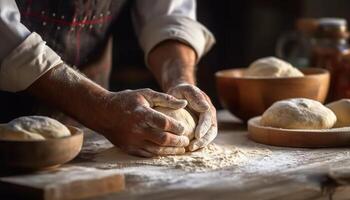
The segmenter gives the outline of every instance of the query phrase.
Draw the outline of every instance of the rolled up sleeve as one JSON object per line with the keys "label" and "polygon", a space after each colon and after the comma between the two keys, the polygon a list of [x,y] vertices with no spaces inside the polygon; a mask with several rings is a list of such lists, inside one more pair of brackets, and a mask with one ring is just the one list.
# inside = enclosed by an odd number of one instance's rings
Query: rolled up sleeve
{"label": "rolled up sleeve", "polygon": [[58,64],[63,63],[61,59],[53,50],[49,48],[39,35],[35,33],[31,33],[24,25],[20,23],[20,13],[14,0],[0,0],[0,43],[6,45],[1,45],[0,56],[0,90],[12,92],[17,92],[26,89],[42,75],[50,69]]}
{"label": "rolled up sleeve", "polygon": [[138,36],[139,42],[145,53],[145,58],[147,61],[148,54],[156,45],[165,40],[172,39],[178,40],[187,44],[195,50],[198,60],[206,53],[209,51],[215,42],[215,38],[210,31],[196,20],[196,0],[136,0],[136,4],[133,13],[133,17],[135,29]]}

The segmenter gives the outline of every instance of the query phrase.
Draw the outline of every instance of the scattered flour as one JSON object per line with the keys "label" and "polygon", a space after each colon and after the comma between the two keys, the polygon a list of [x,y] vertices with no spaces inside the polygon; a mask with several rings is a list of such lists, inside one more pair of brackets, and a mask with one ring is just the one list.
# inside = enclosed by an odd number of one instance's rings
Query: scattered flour
{"label": "scattered flour", "polygon": [[94,159],[96,162],[105,163],[107,168],[129,167],[135,165],[140,165],[163,166],[169,168],[178,169],[190,172],[202,172],[226,168],[231,166],[240,164],[249,160],[249,155],[242,151],[237,148],[230,146],[225,146],[212,144],[198,151],[194,152],[186,153],[185,155],[163,156],[152,158],[141,158],[125,154],[116,148],[111,148],[97,155]]}

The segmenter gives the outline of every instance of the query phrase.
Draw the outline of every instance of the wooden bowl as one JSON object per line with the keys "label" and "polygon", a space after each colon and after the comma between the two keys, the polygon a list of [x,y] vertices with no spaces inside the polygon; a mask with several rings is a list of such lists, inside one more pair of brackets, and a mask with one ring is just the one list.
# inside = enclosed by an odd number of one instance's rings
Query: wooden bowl
{"label": "wooden bowl", "polygon": [[68,137],[35,141],[12,141],[0,140],[0,164],[1,168],[5,168],[27,170],[37,170],[41,169],[50,168],[67,162],[71,160],[78,155],[82,147],[83,141],[83,132],[79,129],[71,126],[67,126],[70,131],[72,135]]}
{"label": "wooden bowl", "polygon": [[248,137],[252,140],[259,143],[276,146],[289,147],[313,148],[328,147],[339,147],[350,146],[350,127],[338,128],[327,129],[313,130],[289,129],[284,129],[271,127],[261,126],[260,123],[261,116],[252,118],[248,122]]}
{"label": "wooden bowl", "polygon": [[330,79],[330,75],[327,70],[318,68],[304,68],[300,70],[306,75],[303,77],[275,78],[263,78],[243,77],[242,75],[246,69],[241,68],[239,69],[232,69],[219,71],[215,74],[218,94],[222,105],[225,109],[228,109],[231,113],[245,121],[246,121],[252,117],[261,115],[262,113],[276,101],[291,98],[303,97],[319,101],[322,103],[325,101],[328,91]]}

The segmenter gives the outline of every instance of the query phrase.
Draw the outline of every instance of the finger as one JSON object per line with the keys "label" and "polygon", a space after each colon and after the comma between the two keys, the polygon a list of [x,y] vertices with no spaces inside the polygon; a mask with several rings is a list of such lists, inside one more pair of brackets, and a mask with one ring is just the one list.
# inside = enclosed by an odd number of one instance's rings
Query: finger
{"label": "finger", "polygon": [[178,99],[168,94],[158,92],[151,90],[146,90],[143,94],[143,95],[147,101],[148,101],[151,106],[152,107],[153,107],[157,106],[170,108],[177,109],[183,108],[187,106],[187,101],[182,99]]}
{"label": "finger", "polygon": [[190,89],[185,91],[184,95],[187,100],[190,107],[194,110],[200,113],[203,112],[204,112],[210,109],[210,107],[204,96],[201,91],[197,88],[191,87]]}
{"label": "finger", "polygon": [[210,108],[211,112],[212,118],[213,121],[212,121],[215,126],[217,127],[217,123],[216,110],[214,106],[212,104],[210,98],[206,95],[204,93],[204,95],[207,100],[207,102],[209,102],[211,109]]}
{"label": "finger", "polygon": [[194,110],[198,112],[203,112],[209,109],[210,107],[206,100],[205,96],[203,95],[201,90],[193,86],[182,86],[181,88],[177,88],[173,90],[169,91],[174,97],[181,99],[185,99],[187,100],[190,107]]}
{"label": "finger", "polygon": [[188,147],[188,148],[190,151],[194,151],[200,148],[202,148],[206,146],[211,142],[214,140],[217,135],[217,128],[216,126],[212,126],[206,134],[202,138],[193,140]]}
{"label": "finger", "polygon": [[150,132],[146,133],[145,139],[158,145],[165,147],[184,147],[188,146],[190,141],[189,140],[187,136],[181,136],[175,135],[171,133],[165,132]]}
{"label": "finger", "polygon": [[162,147],[150,144],[145,146],[144,145],[143,149],[153,154],[158,155],[177,155],[184,154],[185,152],[185,148],[183,147]]}
{"label": "finger", "polygon": [[184,133],[185,127],[178,121],[173,118],[166,115],[150,108],[147,108],[146,106],[147,113],[146,111],[145,117],[146,123],[151,127],[155,129],[160,130],[167,132],[170,132],[174,134],[181,135]]}
{"label": "finger", "polygon": [[142,149],[134,148],[130,148],[127,150],[127,154],[128,152],[129,154],[139,156],[148,158],[156,156],[154,154],[149,152]]}
{"label": "finger", "polygon": [[203,137],[208,131],[213,124],[212,120],[212,116],[211,111],[207,111],[205,112],[200,114],[199,117],[198,123],[195,132],[195,138],[199,139]]}

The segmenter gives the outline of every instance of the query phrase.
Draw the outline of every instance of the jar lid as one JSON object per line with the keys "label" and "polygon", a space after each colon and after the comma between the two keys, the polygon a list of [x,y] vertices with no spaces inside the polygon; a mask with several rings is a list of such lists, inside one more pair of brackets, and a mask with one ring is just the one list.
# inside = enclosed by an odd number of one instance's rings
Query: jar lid
{"label": "jar lid", "polygon": [[327,26],[339,26],[343,27],[345,26],[346,28],[347,24],[347,23],[346,19],[340,18],[319,18],[318,22],[320,25]]}
{"label": "jar lid", "polygon": [[339,18],[320,18],[318,21],[318,27],[315,33],[315,37],[320,38],[334,38],[332,39],[348,38],[349,36],[349,34],[347,30],[347,22],[345,19]]}

